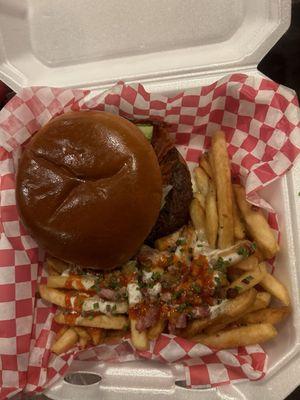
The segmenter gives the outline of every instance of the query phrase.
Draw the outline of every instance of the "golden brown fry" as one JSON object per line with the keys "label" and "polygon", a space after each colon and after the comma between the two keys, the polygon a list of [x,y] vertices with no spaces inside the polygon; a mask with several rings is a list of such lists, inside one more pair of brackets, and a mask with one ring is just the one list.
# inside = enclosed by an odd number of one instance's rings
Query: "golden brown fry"
{"label": "golden brown fry", "polygon": [[232,196],[231,175],[229,161],[226,144],[225,135],[223,131],[217,131],[212,137],[211,158],[213,165],[213,174],[216,187],[219,223],[218,236],[218,248],[223,249],[233,245],[234,241],[233,216],[232,203]]}
{"label": "golden brown fry", "polygon": [[159,251],[163,251],[172,249],[176,244],[177,241],[180,237],[182,232],[182,228],[177,231],[171,234],[160,238],[155,241],[155,248],[159,250]]}
{"label": "golden brown fry", "polygon": [[247,230],[249,234],[257,244],[258,247],[262,252],[265,258],[271,258],[279,251],[279,247],[277,242],[271,229],[266,219],[263,215],[261,211],[256,207],[247,202],[246,197],[245,189],[240,185],[234,184],[233,186],[238,206],[241,213],[245,221]]}
{"label": "golden brown fry", "polygon": [[62,326],[56,334],[55,339],[56,342],[69,328],[66,324],[65,326]]}
{"label": "golden brown fry", "polygon": [[130,320],[131,340],[133,345],[137,350],[144,351],[148,349],[149,348],[149,344],[146,331],[140,332],[136,329],[136,323],[137,321],[133,319],[130,319]]}
{"label": "golden brown fry", "polygon": [[76,333],[77,333],[80,338],[83,338],[87,340],[87,341],[91,340],[91,338],[89,334],[86,329],[87,328],[79,327],[74,326],[73,328]]}
{"label": "golden brown fry", "polygon": [[206,234],[209,245],[212,249],[216,248],[216,244],[218,231],[218,216],[216,196],[216,192],[214,183],[212,181],[210,182],[209,183],[209,189],[206,198],[206,204],[205,208],[206,214]]}
{"label": "golden brown fry", "polygon": [[93,345],[98,345],[104,341],[106,330],[99,328],[93,328],[87,327],[86,329],[91,338]]}
{"label": "golden brown fry", "polygon": [[280,308],[267,308],[252,312],[247,314],[238,321],[242,323],[246,324],[269,323],[273,325],[275,325],[279,323],[285,319],[290,313],[291,311],[290,307],[282,307]]}
{"label": "golden brown fry", "polygon": [[256,256],[254,255],[252,255],[245,259],[244,259],[235,265],[234,267],[239,269],[243,271],[249,271],[255,269],[258,265],[258,260]]}
{"label": "golden brown fry", "polygon": [[65,331],[63,335],[59,337],[57,341],[55,341],[50,350],[58,355],[66,352],[72,348],[77,342],[78,340],[78,336],[74,329],[70,328]]}
{"label": "golden brown fry", "polygon": [[204,211],[205,209],[206,198],[202,193],[198,192],[196,192],[192,195],[194,195],[194,199],[195,197],[200,203],[200,204]]}
{"label": "golden brown fry", "polygon": [[59,313],[55,315],[54,319],[57,323],[62,324],[67,324],[73,326],[81,326],[98,328],[119,330],[123,329],[127,326],[128,322],[128,318],[124,316],[117,316],[97,315],[92,318],[79,316],[74,319],[72,314]]}
{"label": "golden brown fry", "polygon": [[185,337],[190,338],[194,336],[198,333],[205,329],[209,326],[215,323],[226,323],[227,319],[239,316],[254,303],[256,296],[256,289],[251,289],[247,291],[230,300],[226,300],[218,309],[218,312],[216,312],[208,318],[193,321],[188,324],[187,328],[183,330],[182,336]]}
{"label": "golden brown fry", "polygon": [[253,287],[262,281],[265,276],[266,276],[267,272],[266,268],[264,263],[260,263],[256,268],[251,271],[247,271],[240,276],[235,280],[233,281],[229,287],[229,289],[235,289],[239,292],[237,293],[242,293]]}
{"label": "golden brown fry", "polygon": [[229,325],[235,322],[239,323],[240,319],[242,319],[244,315],[249,313],[266,307],[269,305],[271,298],[270,294],[266,292],[258,292],[254,301],[252,304],[239,314],[233,317],[229,317],[227,316],[222,319],[218,319],[211,325],[206,328],[205,331],[206,334],[212,334],[220,331],[224,329]]}
{"label": "golden brown fry", "polygon": [[290,304],[290,297],[287,288],[276,278],[272,275],[268,273],[267,273],[263,280],[260,283],[261,286],[272,295],[282,302],[285,306],[289,306]]}
{"label": "golden brown fry", "polygon": [[225,349],[251,345],[263,343],[273,338],[277,335],[277,331],[272,325],[267,323],[261,324],[255,324],[237,328],[221,331],[215,334],[209,335],[202,334],[194,337],[192,340],[198,343],[201,343],[214,348],[219,349]]}
{"label": "golden brown fry", "polygon": [[233,218],[234,232],[234,236],[236,240],[241,240],[245,238],[246,234],[246,230],[244,222],[242,221],[240,213],[236,203],[235,196],[233,192],[232,193],[232,200]]}
{"label": "golden brown fry", "polygon": [[149,329],[147,333],[148,338],[149,340],[153,340],[157,338],[163,331],[165,327],[165,321],[161,319],[159,319],[155,325],[150,328]]}
{"label": "golden brown fry", "polygon": [[199,231],[203,231],[205,228],[205,213],[199,202],[195,197],[191,202],[190,207],[190,214],[193,225],[195,229]]}
{"label": "golden brown fry", "polygon": [[201,157],[199,161],[199,166],[202,167],[202,168],[211,179],[213,178],[213,174],[211,168],[208,157],[208,153],[204,153]]}
{"label": "golden brown fry", "polygon": [[53,257],[48,257],[46,261],[47,261],[47,266],[53,269],[59,274],[61,274],[71,266],[67,263],[65,263],[65,262]]}
{"label": "golden brown fry", "polygon": [[196,186],[199,192],[205,196],[205,198],[207,194],[209,189],[209,179],[207,175],[201,167],[196,167],[194,171],[194,174]]}
{"label": "golden brown fry", "polygon": [[45,285],[39,285],[39,291],[41,298],[54,304],[64,308],[66,307],[66,296],[64,292],[53,288],[49,288]]}

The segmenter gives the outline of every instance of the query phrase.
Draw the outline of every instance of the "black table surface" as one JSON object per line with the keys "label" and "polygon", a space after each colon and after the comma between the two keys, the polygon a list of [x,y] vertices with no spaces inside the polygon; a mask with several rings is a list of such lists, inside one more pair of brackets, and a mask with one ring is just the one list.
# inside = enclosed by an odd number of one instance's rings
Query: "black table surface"
{"label": "black table surface", "polygon": [[[290,28],[279,41],[263,59],[258,66],[258,69],[270,78],[279,83],[288,86],[296,91],[300,100],[300,0],[293,1],[292,12],[292,18]],[[300,385],[298,388],[285,399],[287,400],[300,400]],[[300,375],[299,377],[299,386],[300,384]]]}

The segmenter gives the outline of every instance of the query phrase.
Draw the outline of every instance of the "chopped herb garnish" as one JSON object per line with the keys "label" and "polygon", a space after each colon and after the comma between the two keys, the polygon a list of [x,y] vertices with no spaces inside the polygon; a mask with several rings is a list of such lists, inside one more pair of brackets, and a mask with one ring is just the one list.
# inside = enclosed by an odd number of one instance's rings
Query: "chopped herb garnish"
{"label": "chopped herb garnish", "polygon": [[222,257],[218,257],[218,258],[214,265],[214,268],[223,272],[226,272],[227,267],[230,265],[230,262],[226,260],[225,261]]}
{"label": "chopped herb garnish", "polygon": [[160,279],[161,275],[159,272],[153,272],[151,278],[153,281],[158,281]]}
{"label": "chopped herb garnish", "polygon": [[257,246],[255,242],[254,241],[251,245],[252,249],[255,251],[257,248]]}
{"label": "chopped herb garnish", "polygon": [[112,313],[115,313],[117,308],[116,304],[114,304],[111,310]]}
{"label": "chopped herb garnish", "polygon": [[204,246],[202,245],[204,244],[197,244],[197,248],[198,246],[199,248]]}
{"label": "chopped herb garnish", "polygon": [[189,247],[188,250],[188,251],[191,255],[193,252],[193,248]]}
{"label": "chopped herb garnish", "polygon": [[237,254],[243,256],[241,257],[245,258],[249,257],[249,251],[248,249],[244,247],[240,247],[237,251]]}
{"label": "chopped herb garnish", "polygon": [[93,315],[89,315],[88,319],[91,320],[93,320],[94,316]]}
{"label": "chopped herb garnish", "polygon": [[300,192],[298,192],[298,196],[300,196]]}
{"label": "chopped herb garnish", "polygon": [[242,280],[243,283],[248,284],[254,279],[254,277],[250,275],[246,277]]}
{"label": "chopped herb garnish", "polygon": [[183,248],[180,248],[180,251],[181,253],[185,251],[184,250]]}
{"label": "chopped herb garnish", "polygon": [[184,302],[182,303],[179,305],[178,305],[177,310],[178,312],[182,312],[188,307],[192,305],[188,302]]}
{"label": "chopped herb garnish", "polygon": [[106,306],[106,310],[109,314],[111,311],[111,306],[112,305],[108,304]]}
{"label": "chopped herb garnish", "polygon": [[178,291],[173,293],[172,297],[174,298],[172,299],[179,299],[183,293],[184,291],[183,289],[179,289]]}
{"label": "chopped herb garnish", "polygon": [[179,238],[176,242],[176,246],[184,245],[186,243],[186,239],[184,238]]}
{"label": "chopped herb garnish", "polygon": [[99,304],[98,303],[94,303],[93,305],[93,309],[99,309]]}
{"label": "chopped herb garnish", "polygon": [[117,289],[115,288],[119,287],[119,283],[116,277],[117,276],[112,275],[108,283],[109,288],[113,289]]}
{"label": "chopped herb garnish", "polygon": [[218,285],[218,288],[221,284],[221,280],[219,276],[215,276],[214,279],[214,280],[216,284],[217,287]]}
{"label": "chopped herb garnish", "polygon": [[242,289],[242,287],[238,286],[235,286],[234,289],[237,290],[238,294]]}
{"label": "chopped herb garnish", "polygon": [[192,283],[192,289],[196,294],[200,294],[201,292],[201,286],[196,283]]}

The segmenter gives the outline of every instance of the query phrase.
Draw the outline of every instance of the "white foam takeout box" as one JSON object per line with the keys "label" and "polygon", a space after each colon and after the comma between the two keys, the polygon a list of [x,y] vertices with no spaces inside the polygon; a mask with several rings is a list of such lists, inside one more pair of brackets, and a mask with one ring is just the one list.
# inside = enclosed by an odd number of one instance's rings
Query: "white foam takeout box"
{"label": "white foam takeout box", "polygon": [[[237,71],[249,74],[258,74],[257,64],[288,28],[290,21],[291,4],[289,0],[130,0],[51,0],[0,0],[0,78],[14,90],[33,85],[96,88],[105,89],[121,79],[129,83],[139,81],[150,91],[169,93],[213,82],[225,74]],[[166,399],[172,397],[178,399],[238,399],[284,399],[300,382],[300,327],[299,284],[300,246],[299,240],[300,220],[299,196],[300,186],[300,167],[299,162],[290,172],[263,191],[262,196],[269,201],[278,213],[282,237],[280,254],[277,259],[276,273],[290,290],[294,312],[288,321],[280,328],[278,337],[264,346],[269,356],[267,377],[258,382],[244,382],[237,385],[222,386],[216,389],[187,389],[177,379],[182,375],[181,366],[173,366],[144,361],[116,364],[108,364],[74,361],[69,372],[83,372],[69,383],[62,379],[44,393],[49,397],[62,400],[93,399]],[[93,383],[93,376],[82,375],[92,371],[103,379]],[[74,385],[81,382],[86,385]]]}

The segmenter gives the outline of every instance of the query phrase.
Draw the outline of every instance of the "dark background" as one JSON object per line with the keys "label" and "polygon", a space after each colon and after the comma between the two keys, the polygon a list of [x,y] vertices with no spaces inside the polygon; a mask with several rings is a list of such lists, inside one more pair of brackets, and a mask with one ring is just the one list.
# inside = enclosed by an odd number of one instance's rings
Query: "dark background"
{"label": "dark background", "polygon": [[[295,1],[293,1],[292,12],[292,19],[290,28],[279,41],[262,60],[258,65],[258,69],[270,78],[277,82],[285,85],[297,91],[299,100],[300,98],[300,0]],[[287,400],[300,400],[300,385],[296,390],[285,399]],[[300,383],[300,375],[299,377],[299,385]]]}
{"label": "dark background", "polygon": [[[290,28],[279,41],[261,61],[258,66],[259,70],[270,78],[279,83],[295,89],[300,99],[300,0],[294,0],[292,8],[292,19]],[[0,109],[13,94],[8,88],[0,84]],[[286,400],[300,400],[300,385],[295,391],[286,398]],[[300,375],[299,377],[299,384],[300,382]],[[44,399],[46,397],[40,396]]]}

